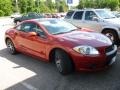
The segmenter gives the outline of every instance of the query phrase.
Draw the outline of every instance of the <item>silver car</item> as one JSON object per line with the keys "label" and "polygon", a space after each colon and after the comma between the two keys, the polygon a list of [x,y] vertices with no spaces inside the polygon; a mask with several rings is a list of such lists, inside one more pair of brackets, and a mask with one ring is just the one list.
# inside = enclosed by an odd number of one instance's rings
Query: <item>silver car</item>
{"label": "silver car", "polygon": [[120,18],[118,18],[113,14],[112,13],[110,10],[106,9],[84,9],[80,10],[73,10],[69,11],[65,17],[65,21],[67,21],[78,27],[79,27],[83,28],[82,27],[91,29],[97,32],[103,33],[104,34],[110,38],[115,44],[119,45],[120,43]]}

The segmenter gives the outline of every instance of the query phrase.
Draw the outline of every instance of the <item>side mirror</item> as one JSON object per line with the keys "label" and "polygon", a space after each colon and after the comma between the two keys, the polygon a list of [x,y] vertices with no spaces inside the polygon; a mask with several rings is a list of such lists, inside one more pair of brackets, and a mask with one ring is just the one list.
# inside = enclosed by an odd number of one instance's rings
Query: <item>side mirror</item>
{"label": "side mirror", "polygon": [[98,23],[99,19],[98,17],[93,17],[92,21],[93,19],[93,21],[97,21]]}
{"label": "side mirror", "polygon": [[46,39],[47,37],[45,33],[40,31],[38,31],[37,34],[42,38]]}
{"label": "side mirror", "polygon": [[29,34],[28,32],[29,36],[37,36],[37,33],[35,32],[29,32]]}

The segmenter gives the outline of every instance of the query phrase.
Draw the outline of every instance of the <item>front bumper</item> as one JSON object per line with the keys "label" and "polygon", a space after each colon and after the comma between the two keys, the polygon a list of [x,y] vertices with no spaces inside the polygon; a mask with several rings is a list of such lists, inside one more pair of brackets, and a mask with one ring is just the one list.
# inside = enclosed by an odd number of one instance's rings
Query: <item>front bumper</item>
{"label": "front bumper", "polygon": [[[111,50],[109,49],[110,50],[105,50],[106,49],[105,47],[102,51],[102,54],[98,55],[93,55],[95,56],[89,55],[90,56],[86,55],[80,55],[79,53],[73,52],[71,56],[73,60],[73,62],[77,71],[82,71],[80,70],[87,71],[97,71],[105,68],[111,65],[115,62],[116,58],[117,50],[117,46],[114,45]],[[104,51],[104,54],[103,52]]]}

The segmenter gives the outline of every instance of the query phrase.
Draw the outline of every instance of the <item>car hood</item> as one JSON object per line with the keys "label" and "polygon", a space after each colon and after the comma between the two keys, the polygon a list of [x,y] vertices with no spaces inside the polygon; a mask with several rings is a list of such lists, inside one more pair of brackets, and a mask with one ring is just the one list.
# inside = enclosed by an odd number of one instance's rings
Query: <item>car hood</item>
{"label": "car hood", "polygon": [[120,26],[120,18],[115,18],[111,19],[104,19],[104,21],[106,21],[108,23],[118,26]]}
{"label": "car hood", "polygon": [[94,47],[98,47],[112,45],[112,44],[111,40],[107,37],[99,33],[90,32],[82,31],[74,31],[70,33],[67,33],[59,35],[58,34],[60,41],[64,42],[62,41],[66,42],[70,42],[71,44],[78,45],[89,45]]}

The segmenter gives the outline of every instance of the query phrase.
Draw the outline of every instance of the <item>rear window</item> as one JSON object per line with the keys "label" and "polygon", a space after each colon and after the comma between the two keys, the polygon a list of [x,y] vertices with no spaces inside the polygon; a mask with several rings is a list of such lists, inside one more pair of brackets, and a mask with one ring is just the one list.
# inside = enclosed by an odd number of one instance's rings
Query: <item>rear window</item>
{"label": "rear window", "polygon": [[69,11],[65,17],[66,19],[70,19],[74,12],[75,11]]}

